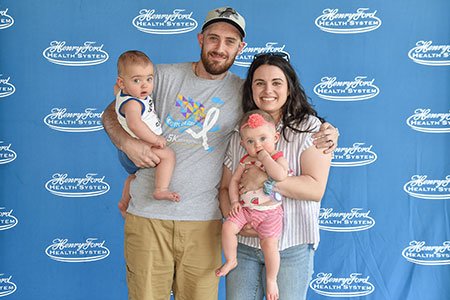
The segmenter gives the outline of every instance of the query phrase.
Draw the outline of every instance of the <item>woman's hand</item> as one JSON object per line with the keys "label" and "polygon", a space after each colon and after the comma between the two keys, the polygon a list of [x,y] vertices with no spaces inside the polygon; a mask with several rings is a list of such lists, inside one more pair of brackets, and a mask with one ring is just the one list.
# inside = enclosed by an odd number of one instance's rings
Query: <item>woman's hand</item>
{"label": "woman's hand", "polygon": [[323,153],[326,154],[333,152],[337,147],[338,143],[339,132],[337,128],[334,127],[334,126],[327,122],[326,122],[321,125],[319,132],[316,133],[311,136],[315,139],[314,140],[313,142],[317,149],[324,149]]}
{"label": "woman's hand", "polygon": [[263,187],[264,182],[268,179],[268,177],[266,173],[262,171],[259,167],[253,165],[247,166],[246,164],[246,168],[241,177],[241,179],[239,185],[239,193],[242,194],[249,191],[256,190]]}

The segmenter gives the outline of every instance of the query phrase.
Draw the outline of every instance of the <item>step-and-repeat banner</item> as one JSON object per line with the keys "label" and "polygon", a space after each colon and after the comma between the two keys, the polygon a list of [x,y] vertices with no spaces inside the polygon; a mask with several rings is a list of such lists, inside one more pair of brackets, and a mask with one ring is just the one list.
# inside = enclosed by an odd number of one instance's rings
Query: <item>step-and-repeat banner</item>
{"label": "step-and-repeat banner", "polygon": [[[230,4],[245,16],[247,23],[246,45],[231,70],[244,78],[254,54],[281,50],[288,53],[312,102],[320,114],[340,129],[341,137],[333,159],[329,182],[320,213],[321,241],[317,253],[308,298],[450,300],[450,2],[446,0],[356,1],[323,0],[313,1],[230,1],[226,3],[214,1],[81,1],[22,1],[0,0],[0,299],[127,299],[123,251],[123,221],[116,207],[126,174],[120,166],[114,148],[102,127],[101,118],[103,110],[113,99],[117,57],[129,48],[143,50],[156,63],[197,61],[200,52],[196,37],[208,10]],[[224,279],[220,285],[220,299],[225,299]]]}

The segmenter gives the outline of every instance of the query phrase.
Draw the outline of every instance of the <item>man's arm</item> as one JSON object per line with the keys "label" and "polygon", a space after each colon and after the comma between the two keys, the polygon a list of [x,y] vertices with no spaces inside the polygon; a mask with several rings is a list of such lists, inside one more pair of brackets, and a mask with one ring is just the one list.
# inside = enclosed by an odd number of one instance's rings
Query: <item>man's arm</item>
{"label": "man's arm", "polygon": [[127,154],[127,155],[135,164],[137,166],[141,168],[150,167],[155,167],[159,163],[159,159],[152,151],[150,145],[142,141],[132,137],[122,128],[117,119],[117,115],[115,111],[115,102],[113,101],[104,111],[102,117],[103,126],[113,144],[119,149]]}
{"label": "man's arm", "polygon": [[324,149],[323,151],[324,155],[332,152],[337,148],[338,142],[339,133],[338,129],[334,127],[334,126],[327,122],[326,122],[321,125],[320,130],[316,133],[311,136],[314,138],[314,145],[319,149]]}
{"label": "man's arm", "polygon": [[223,216],[227,217],[230,211],[229,188],[230,183],[232,176],[231,170],[228,169],[226,165],[221,166],[223,167],[222,177],[219,189],[219,206]]}
{"label": "man's arm", "polygon": [[[233,204],[239,202],[239,187],[238,187],[241,176],[243,174],[244,168],[243,166],[239,165],[236,169],[235,173],[232,176],[229,182],[229,201],[232,206]],[[225,165],[223,169],[228,169]]]}

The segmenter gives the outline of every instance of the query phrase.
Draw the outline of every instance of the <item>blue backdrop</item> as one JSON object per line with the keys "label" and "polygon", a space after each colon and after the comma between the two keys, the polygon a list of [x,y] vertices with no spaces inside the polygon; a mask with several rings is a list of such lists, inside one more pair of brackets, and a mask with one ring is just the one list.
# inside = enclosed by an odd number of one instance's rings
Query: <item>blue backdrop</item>
{"label": "blue backdrop", "polygon": [[[247,44],[231,70],[243,77],[254,54],[276,50],[288,52],[311,100],[321,115],[339,128],[341,133],[320,215],[321,238],[307,299],[347,298],[352,299],[385,299],[450,300],[450,138],[450,2],[446,0],[350,1],[188,1],[81,1],[23,1],[1,0],[0,8],[0,299],[127,299],[123,253],[123,221],[116,207],[126,175],[116,157],[116,151],[103,130],[100,119],[103,110],[113,98],[117,56],[125,50],[138,49],[144,51],[157,63],[197,61],[200,52],[196,37],[208,10],[230,4],[247,17]],[[223,280],[220,286],[220,299],[225,299]]]}

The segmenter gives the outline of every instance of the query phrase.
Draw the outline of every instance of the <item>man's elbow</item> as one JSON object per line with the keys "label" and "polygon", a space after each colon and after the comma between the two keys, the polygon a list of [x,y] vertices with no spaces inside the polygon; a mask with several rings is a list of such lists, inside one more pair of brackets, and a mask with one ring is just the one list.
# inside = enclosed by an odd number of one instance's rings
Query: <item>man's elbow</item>
{"label": "man's elbow", "polygon": [[105,127],[107,124],[107,119],[105,115],[105,113],[103,113],[101,117],[102,125]]}
{"label": "man's elbow", "polygon": [[111,119],[115,118],[114,113],[115,115],[115,101],[113,101],[106,107],[102,113],[101,119],[104,126],[106,123],[106,125],[109,124]]}

